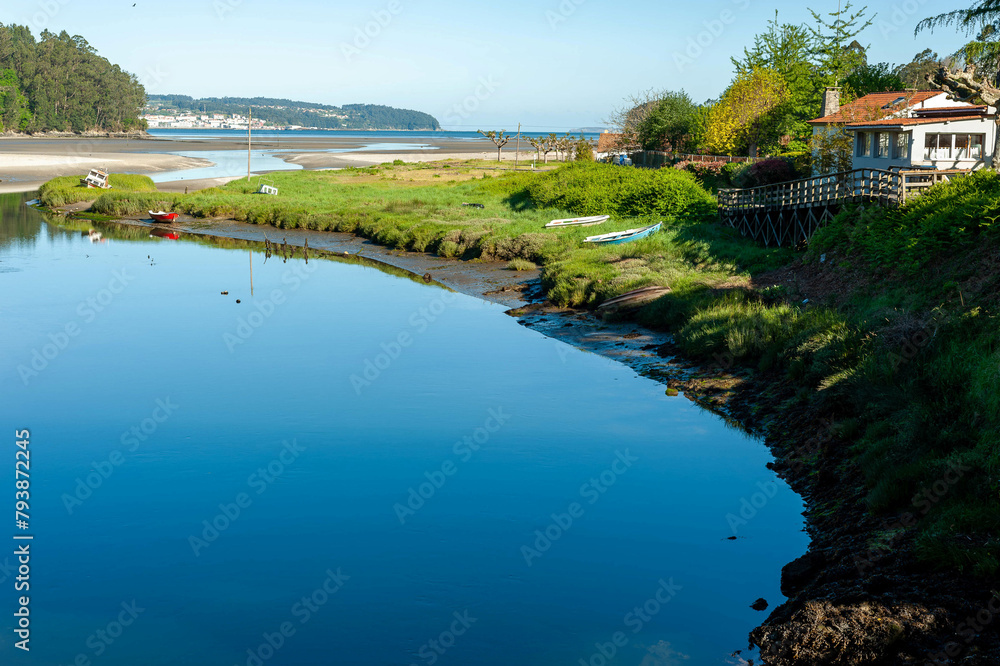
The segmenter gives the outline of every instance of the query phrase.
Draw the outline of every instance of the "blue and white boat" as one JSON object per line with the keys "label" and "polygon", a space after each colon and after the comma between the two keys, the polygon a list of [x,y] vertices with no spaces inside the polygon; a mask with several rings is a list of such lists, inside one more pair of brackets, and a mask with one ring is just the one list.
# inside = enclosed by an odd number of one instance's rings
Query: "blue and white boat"
{"label": "blue and white boat", "polygon": [[661,229],[662,222],[650,226],[588,237],[583,240],[587,243],[604,244],[621,244],[648,237]]}

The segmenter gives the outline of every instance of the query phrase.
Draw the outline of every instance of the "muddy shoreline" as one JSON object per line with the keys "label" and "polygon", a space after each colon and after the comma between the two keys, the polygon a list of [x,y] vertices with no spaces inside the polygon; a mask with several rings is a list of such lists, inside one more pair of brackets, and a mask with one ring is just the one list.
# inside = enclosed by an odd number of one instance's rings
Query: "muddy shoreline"
{"label": "muddy shoreline", "polygon": [[[840,438],[838,405],[832,402],[807,409],[787,408],[798,389],[782,376],[735,367],[723,357],[709,367],[685,360],[665,332],[650,330],[628,320],[627,311],[606,322],[595,313],[555,307],[545,301],[538,271],[507,271],[503,263],[446,259],[433,255],[392,250],[351,234],[258,226],[230,221],[183,219],[168,228],[184,233],[275,243],[333,253],[357,255],[399,268],[459,291],[503,305],[523,325],[545,335],[624,364],[764,439],[776,460],[769,465],[806,501],[806,528],[812,541],[807,553],[782,569],[782,591],[787,597],[750,636],[751,645],[758,646],[764,663],[772,666],[874,664],[1000,664],[1000,581],[987,581],[954,572],[935,572],[918,563],[904,514],[885,520],[872,518],[864,508],[861,475],[849,456],[851,443]],[[133,219],[121,222],[142,227],[167,227]]]}

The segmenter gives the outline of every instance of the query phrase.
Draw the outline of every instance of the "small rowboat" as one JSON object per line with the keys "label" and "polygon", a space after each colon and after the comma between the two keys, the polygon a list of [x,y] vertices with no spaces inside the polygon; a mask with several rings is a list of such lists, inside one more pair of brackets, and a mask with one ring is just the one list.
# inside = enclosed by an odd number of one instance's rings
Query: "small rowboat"
{"label": "small rowboat", "polygon": [[605,310],[629,308],[639,306],[659,298],[665,294],[671,291],[669,287],[661,286],[649,286],[628,292],[620,296],[607,300],[598,306],[598,310]]}
{"label": "small rowboat", "polygon": [[178,214],[172,212],[168,213],[163,211],[158,212],[148,211],[150,216],[154,221],[161,222],[172,222],[176,220],[179,216]]}
{"label": "small rowboat", "polygon": [[583,242],[599,244],[621,244],[648,237],[658,231],[662,227],[662,222],[650,226],[588,237]]}
{"label": "small rowboat", "polygon": [[595,216],[554,220],[546,224],[544,228],[553,228],[573,226],[591,226],[601,224],[609,219],[610,215],[603,215],[601,216]]}

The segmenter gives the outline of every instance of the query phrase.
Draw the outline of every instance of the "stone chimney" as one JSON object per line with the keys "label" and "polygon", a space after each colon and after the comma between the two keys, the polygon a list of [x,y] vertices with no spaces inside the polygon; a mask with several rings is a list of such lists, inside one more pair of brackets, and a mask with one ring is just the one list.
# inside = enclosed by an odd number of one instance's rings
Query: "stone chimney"
{"label": "stone chimney", "polygon": [[823,94],[823,106],[822,117],[833,115],[840,111],[840,101],[841,89],[838,87],[827,87]]}

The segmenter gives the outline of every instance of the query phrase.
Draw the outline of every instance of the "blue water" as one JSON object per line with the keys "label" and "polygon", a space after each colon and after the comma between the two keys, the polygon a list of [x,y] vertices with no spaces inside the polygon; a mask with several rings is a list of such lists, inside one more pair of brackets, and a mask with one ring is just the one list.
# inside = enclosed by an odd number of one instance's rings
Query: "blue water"
{"label": "blue water", "polygon": [[[213,162],[212,166],[201,168],[155,173],[150,175],[154,182],[164,182],[233,176],[247,174],[247,152],[243,150],[225,150],[223,151],[172,151],[170,154],[186,157],[204,159]],[[301,170],[303,166],[282,160],[280,155],[290,153],[324,152],[329,153],[345,153],[363,151],[401,151],[412,152],[437,150],[435,146],[413,143],[398,143],[376,142],[362,145],[356,148],[345,148],[318,150],[251,150],[249,169],[254,173],[273,171]]]}
{"label": "blue water", "polygon": [[[564,345],[521,326],[497,305],[366,267],[331,261],[253,257],[253,296],[250,292],[250,253],[191,242],[152,239],[137,231],[130,241],[105,228],[103,241],[48,225],[16,195],[0,199],[0,323],[4,449],[13,467],[16,428],[31,430],[31,653],[13,648],[12,615],[17,605],[9,574],[0,569],[0,663],[38,665],[88,663],[112,666],[273,664],[422,665],[733,664],[749,630],[765,617],[748,607],[758,596],[778,605],[780,567],[806,550],[801,500],[764,467],[770,456],[761,443],[620,364]],[[760,505],[732,539],[731,518],[748,498]],[[0,550],[0,567],[10,561],[11,545]],[[0,500],[13,513],[12,491]]]}
{"label": "blue water", "polygon": [[[487,141],[483,136],[473,131],[453,131],[447,130],[427,131],[376,130],[368,131],[346,130],[255,130],[252,135],[264,138],[286,138],[290,139],[307,138],[355,138],[367,142],[377,139],[393,139],[408,143],[423,139],[450,140]],[[246,136],[246,130],[186,129],[151,129],[147,132],[154,137],[174,139],[192,139],[237,138]],[[550,132],[530,132],[524,131],[522,137],[532,137],[547,136]],[[584,133],[585,137],[595,140],[600,136],[595,133]]]}

